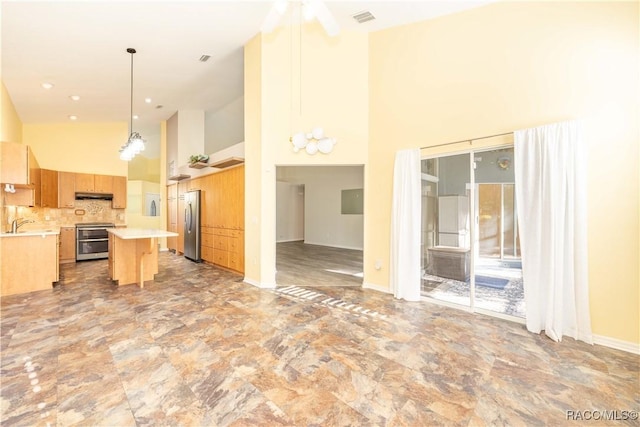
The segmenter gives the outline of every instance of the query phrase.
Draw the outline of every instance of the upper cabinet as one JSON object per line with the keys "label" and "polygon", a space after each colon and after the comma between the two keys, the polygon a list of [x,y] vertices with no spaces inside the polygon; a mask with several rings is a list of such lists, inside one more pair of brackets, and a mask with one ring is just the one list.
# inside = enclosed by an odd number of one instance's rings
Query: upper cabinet
{"label": "upper cabinet", "polygon": [[109,194],[114,193],[114,187],[113,183],[114,181],[114,177],[110,175],[99,175],[95,174],[94,177],[94,191],[97,193],[105,193]]}
{"label": "upper cabinet", "polygon": [[58,171],[44,169],[40,169],[40,187],[41,191],[40,196],[40,207],[57,208],[58,206],[58,181],[59,175]]}
{"label": "upper cabinet", "polygon": [[6,142],[2,142],[0,152],[0,183],[14,184],[15,192],[5,194],[5,204],[10,205],[35,206],[40,206],[40,171],[38,163],[29,147],[23,144]]}
{"label": "upper cabinet", "polygon": [[112,208],[117,209],[122,209],[126,208],[127,202],[127,178],[123,176],[112,176],[112,191],[113,195],[112,204]]}
{"label": "upper cabinet", "polygon": [[71,208],[75,206],[75,173],[71,172],[64,172],[60,171],[58,174],[58,191],[57,195],[58,199],[58,208]]}
{"label": "upper cabinet", "polygon": [[29,175],[30,170],[29,159],[29,146],[18,143],[2,142],[0,155],[0,182],[26,186],[30,184]]}
{"label": "upper cabinet", "polygon": [[87,192],[91,193],[95,192],[95,183],[93,174],[79,173],[75,173],[75,192]]}

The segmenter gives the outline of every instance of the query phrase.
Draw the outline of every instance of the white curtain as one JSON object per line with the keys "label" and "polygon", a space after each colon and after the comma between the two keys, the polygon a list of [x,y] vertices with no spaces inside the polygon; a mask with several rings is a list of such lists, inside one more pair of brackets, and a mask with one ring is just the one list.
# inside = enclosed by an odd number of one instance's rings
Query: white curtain
{"label": "white curtain", "polygon": [[392,211],[390,280],[391,288],[395,297],[411,301],[420,301],[420,242],[421,224],[420,220],[421,210],[421,182],[420,153],[419,149],[400,150],[396,154],[394,170]]}
{"label": "white curtain", "polygon": [[552,340],[559,341],[566,335],[589,343],[593,343],[589,315],[586,204],[586,154],[587,148],[583,139],[582,125],[581,121],[572,121],[515,131],[515,174],[526,310],[526,324],[529,331],[539,333],[543,330]]}

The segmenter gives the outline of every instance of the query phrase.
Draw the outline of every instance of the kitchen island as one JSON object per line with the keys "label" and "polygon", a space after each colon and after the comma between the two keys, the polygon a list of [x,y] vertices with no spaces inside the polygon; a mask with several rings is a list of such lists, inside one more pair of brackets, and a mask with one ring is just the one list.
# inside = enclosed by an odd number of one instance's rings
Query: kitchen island
{"label": "kitchen island", "polygon": [[108,256],[109,264],[109,277],[120,285],[132,284],[137,283],[142,289],[145,281],[152,281],[158,272],[158,244],[157,239],[161,237],[176,237],[178,233],[155,229],[121,228],[113,228],[107,230],[109,234],[109,252]]}
{"label": "kitchen island", "polygon": [[0,257],[1,263],[0,282],[1,286],[0,293],[3,296],[26,293],[41,290],[52,289],[54,283],[58,282],[59,278],[58,259],[58,245],[59,229],[47,229],[49,230],[21,231],[14,233],[0,233]]}

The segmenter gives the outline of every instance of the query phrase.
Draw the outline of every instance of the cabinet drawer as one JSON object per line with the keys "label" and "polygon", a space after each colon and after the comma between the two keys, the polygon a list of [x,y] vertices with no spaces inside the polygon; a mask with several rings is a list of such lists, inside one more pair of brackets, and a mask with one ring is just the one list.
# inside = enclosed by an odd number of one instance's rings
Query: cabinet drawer
{"label": "cabinet drawer", "polygon": [[202,233],[201,236],[201,244],[203,248],[206,247],[214,248],[213,241],[213,235],[209,234]]}
{"label": "cabinet drawer", "polygon": [[229,238],[225,236],[215,236],[214,241],[214,247],[215,249],[227,251],[229,248]]}
{"label": "cabinet drawer", "polygon": [[221,250],[214,250],[214,263],[220,265],[224,267],[228,267],[229,254],[227,251]]}
{"label": "cabinet drawer", "polygon": [[240,255],[236,253],[229,253],[228,260],[228,267],[234,270],[238,271],[242,271],[242,267],[240,264]]}
{"label": "cabinet drawer", "polygon": [[201,258],[206,261],[210,262],[214,262],[214,249],[211,247],[207,247],[203,246],[201,249]]}
{"label": "cabinet drawer", "polygon": [[240,241],[238,238],[229,238],[228,242],[229,242],[228,246],[228,250],[233,253],[239,253],[241,248]]}

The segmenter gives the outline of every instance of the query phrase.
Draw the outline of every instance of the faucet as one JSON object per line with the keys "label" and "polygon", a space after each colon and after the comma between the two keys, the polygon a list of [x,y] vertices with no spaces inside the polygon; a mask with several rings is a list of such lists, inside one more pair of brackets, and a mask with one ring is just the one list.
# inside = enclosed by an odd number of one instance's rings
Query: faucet
{"label": "faucet", "polygon": [[11,232],[12,233],[17,233],[18,228],[25,224],[29,223],[33,223],[36,221],[30,220],[22,220],[21,222],[21,219],[15,219],[12,221]]}

